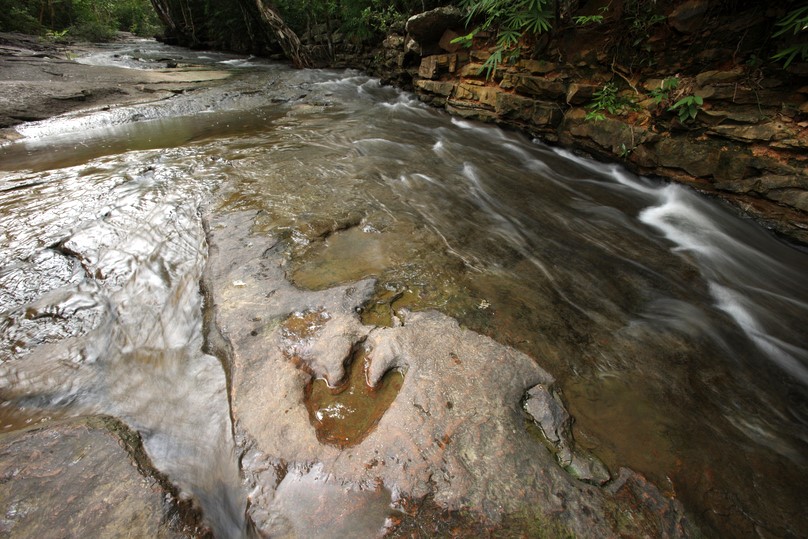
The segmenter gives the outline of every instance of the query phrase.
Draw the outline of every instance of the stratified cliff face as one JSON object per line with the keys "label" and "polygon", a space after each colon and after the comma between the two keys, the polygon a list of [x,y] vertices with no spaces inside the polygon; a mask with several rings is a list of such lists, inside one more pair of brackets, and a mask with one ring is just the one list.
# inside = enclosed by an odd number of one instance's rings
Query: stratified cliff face
{"label": "stratified cliff face", "polygon": [[[619,161],[639,173],[664,177],[726,200],[773,231],[802,244],[808,244],[808,66],[795,62],[787,69],[759,58],[775,47],[768,39],[781,12],[762,13],[755,9],[729,14],[716,13],[706,0],[689,0],[670,7],[666,18],[646,28],[644,38],[633,49],[621,33],[626,27],[618,12],[598,26],[560,28],[555,35],[524,46],[518,59],[502,62],[490,74],[482,67],[495,49],[491,36],[480,32],[467,50],[451,40],[466,30],[459,14],[443,9],[411,18],[404,33],[389,36],[365,67],[392,83],[412,86],[422,100],[460,116],[514,127],[547,141],[578,149],[604,160]],[[615,90],[609,103],[602,96],[606,85]],[[683,97],[687,101],[670,110]]]}

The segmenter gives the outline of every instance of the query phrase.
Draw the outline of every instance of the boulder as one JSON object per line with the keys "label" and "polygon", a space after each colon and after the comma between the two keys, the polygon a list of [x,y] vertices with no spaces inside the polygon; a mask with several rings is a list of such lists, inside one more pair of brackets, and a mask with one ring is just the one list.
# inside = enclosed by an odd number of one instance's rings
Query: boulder
{"label": "boulder", "polygon": [[462,49],[463,45],[460,43],[453,43],[453,40],[461,35],[451,29],[447,29],[443,34],[438,43],[441,49],[448,52],[453,53],[458,51]]}
{"label": "boulder", "polygon": [[446,6],[412,16],[407,20],[405,28],[410,37],[422,47],[428,47],[437,44],[447,29],[458,28],[462,27],[463,15],[460,9],[455,7]]}
{"label": "boulder", "polygon": [[699,30],[703,22],[710,4],[709,0],[688,0],[675,7],[673,11],[668,16],[668,24],[681,33],[692,33]]}

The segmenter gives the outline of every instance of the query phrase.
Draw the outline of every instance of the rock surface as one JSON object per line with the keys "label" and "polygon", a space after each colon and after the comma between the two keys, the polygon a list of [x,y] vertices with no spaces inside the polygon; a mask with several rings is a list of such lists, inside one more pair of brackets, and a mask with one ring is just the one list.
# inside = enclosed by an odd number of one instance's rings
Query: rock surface
{"label": "rock surface", "polygon": [[0,141],[19,136],[9,128],[24,122],[45,119],[70,111],[110,105],[123,105],[158,101],[201,86],[209,86],[230,75],[225,71],[176,69],[150,70],[84,65],[70,59],[78,52],[93,50],[89,45],[67,48],[40,42],[24,35],[0,33]]}
{"label": "rock surface", "polygon": [[[386,526],[379,505],[404,509],[407,501],[429,498],[445,511],[467,511],[480,521],[496,523],[511,514],[528,512],[536,521],[548,523],[581,537],[602,537],[620,533],[617,514],[630,515],[634,527],[655,536],[686,536],[689,528],[678,505],[656,493],[661,506],[677,508],[662,529],[652,518],[640,517],[635,508],[618,504],[613,494],[577,480],[560,467],[546,447],[528,431],[520,403],[527,389],[538,384],[551,385],[554,379],[527,356],[459,326],[454,320],[436,312],[398,313],[399,326],[382,328],[361,325],[357,313],[372,291],[373,281],[366,280],[320,291],[301,291],[290,284],[284,275],[290,246],[275,239],[251,234],[254,212],[209,217],[210,261],[205,280],[223,345],[231,361],[232,406],[236,435],[243,453],[242,469],[250,490],[250,513],[260,531],[270,534],[293,532],[337,537],[332,532],[366,534]],[[366,378],[374,386],[391,368],[405,372],[402,389],[374,430],[356,445],[343,448],[319,442],[304,404],[307,386],[315,376],[336,384],[357,346],[367,351]],[[376,519],[350,525],[354,514],[380,515]],[[305,482],[319,496],[303,496],[295,485]],[[290,515],[303,512],[320,521],[297,522]]]}
{"label": "rock surface", "polygon": [[421,46],[425,47],[436,44],[440,41],[446,30],[461,25],[463,15],[459,8],[449,6],[437,8],[433,10],[418,14],[408,19],[405,28],[410,37]]}
{"label": "rock surface", "polygon": [[173,538],[206,536],[204,530],[197,527],[189,517],[194,518],[186,504],[179,504],[165,479],[152,471],[136,435],[115,420],[103,418],[89,418],[0,435],[0,536],[49,538],[80,537],[140,537]]}

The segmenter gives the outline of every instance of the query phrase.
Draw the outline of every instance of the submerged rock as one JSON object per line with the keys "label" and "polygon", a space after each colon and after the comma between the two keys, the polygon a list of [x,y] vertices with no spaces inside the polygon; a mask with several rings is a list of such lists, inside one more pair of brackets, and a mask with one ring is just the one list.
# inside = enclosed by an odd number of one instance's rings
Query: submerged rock
{"label": "submerged rock", "polygon": [[609,481],[610,475],[604,464],[595,457],[580,450],[574,444],[571,431],[572,419],[557,394],[545,385],[539,384],[528,390],[525,408],[553,448],[555,452],[556,459],[560,465],[575,477],[592,484],[601,485]]}
{"label": "submerged rock", "polygon": [[[210,260],[205,280],[217,327],[224,339],[231,370],[232,410],[244,476],[250,491],[249,513],[260,532],[326,537],[371,535],[389,527],[388,517],[407,506],[409,500],[428,500],[446,511],[466,511],[474,520],[496,525],[512,514],[529,514],[531,522],[550,522],[554,528],[586,538],[619,534],[616,514],[629,514],[636,529],[653,536],[687,535],[687,525],[678,502],[669,500],[676,513],[662,524],[619,503],[611,493],[578,480],[561,468],[549,450],[530,433],[520,403],[528,387],[553,384],[553,378],[526,355],[459,326],[455,320],[436,312],[396,312],[402,322],[394,327],[362,326],[357,312],[372,293],[373,281],[366,280],[319,291],[295,289],[286,279],[285,268],[290,256],[288,246],[276,239],[251,234],[254,212],[209,217]],[[353,445],[341,447],[319,441],[304,402],[307,385],[316,377],[339,383],[345,364],[358,347],[364,349],[367,383],[373,387],[391,368],[405,373],[400,391],[374,429]],[[588,464],[580,459],[569,464],[584,469]],[[311,517],[303,524],[300,513]],[[358,520],[357,515],[375,515]]]}

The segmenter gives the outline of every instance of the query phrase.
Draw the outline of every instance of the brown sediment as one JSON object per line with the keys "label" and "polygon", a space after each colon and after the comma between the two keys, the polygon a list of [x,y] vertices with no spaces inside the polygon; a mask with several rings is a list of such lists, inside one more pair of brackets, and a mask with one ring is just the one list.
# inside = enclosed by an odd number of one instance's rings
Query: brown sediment
{"label": "brown sediment", "polygon": [[313,380],[305,389],[305,401],[311,422],[315,429],[320,442],[344,448],[358,444],[370,433],[395,399],[403,384],[404,375],[401,371],[394,369],[385,374],[374,388],[367,383],[367,360],[365,352],[360,349],[355,353],[346,369],[346,378],[336,387],[329,387],[324,379]]}

